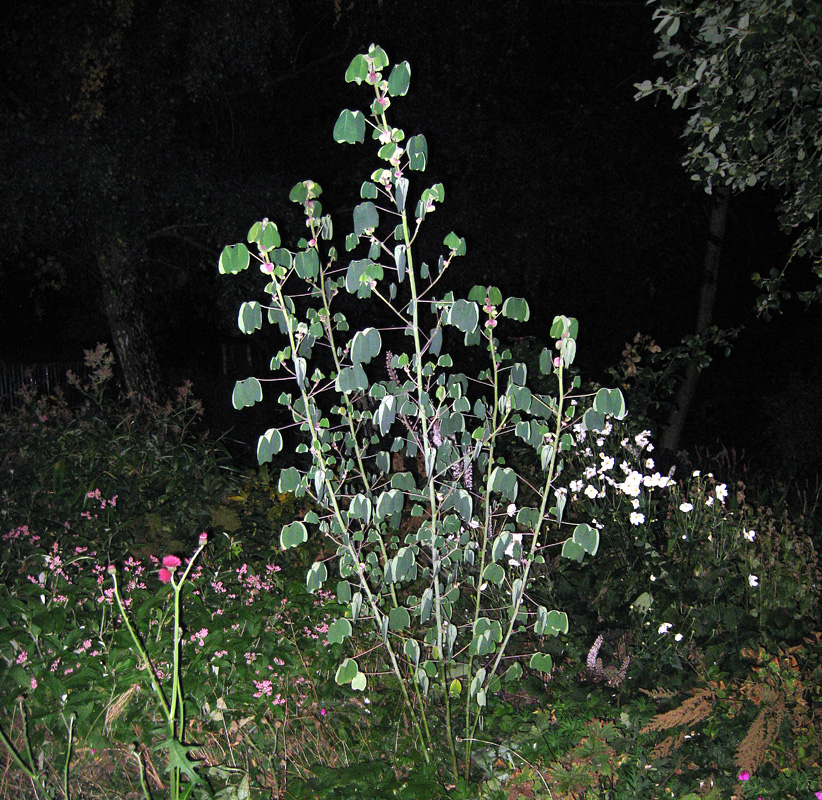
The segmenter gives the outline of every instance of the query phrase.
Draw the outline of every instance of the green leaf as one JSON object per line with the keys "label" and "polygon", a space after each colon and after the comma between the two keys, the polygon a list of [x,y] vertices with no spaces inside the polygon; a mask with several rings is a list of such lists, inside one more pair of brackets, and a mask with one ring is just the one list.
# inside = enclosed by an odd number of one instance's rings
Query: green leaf
{"label": "green leaf", "polygon": [[362,691],[366,688],[367,682],[366,675],[360,671],[351,681],[351,689],[358,691]]}
{"label": "green leaf", "polygon": [[320,185],[311,180],[307,180],[297,183],[291,190],[289,196],[289,200],[298,204],[303,205],[310,200],[315,199],[323,193]]}
{"label": "green leaf", "polygon": [[335,676],[335,680],[338,685],[349,683],[359,674],[358,665],[352,658],[347,658],[338,666]]}
{"label": "green leaf", "polygon": [[369,327],[355,333],[351,346],[351,359],[354,364],[361,363],[368,363],[375,357],[379,355],[382,345],[381,335],[377,329]]}
{"label": "green leaf", "polygon": [[411,170],[422,171],[426,169],[428,157],[428,149],[426,139],[424,135],[420,134],[412,137],[408,140],[406,151],[409,158],[409,166]]}
{"label": "green leaf", "polygon": [[585,552],[581,546],[569,538],[564,542],[561,553],[562,556],[569,559],[581,562],[583,559]]}
{"label": "green leaf", "polygon": [[527,322],[530,317],[530,310],[527,302],[524,298],[510,297],[503,302],[502,315],[509,318],[522,322]]}
{"label": "green leaf", "polygon": [[518,485],[516,473],[512,469],[505,467],[494,467],[490,479],[490,491],[500,493],[503,497],[511,502],[515,502],[518,492]]}
{"label": "green leaf", "polygon": [[362,494],[357,494],[351,501],[349,508],[349,512],[352,517],[363,521],[367,526],[370,522],[372,513],[372,504],[370,498]]}
{"label": "green leaf", "polygon": [[310,594],[313,594],[321,588],[328,576],[327,569],[324,562],[320,561],[313,564],[307,573],[306,580],[307,589]]}
{"label": "green leaf", "polygon": [[250,334],[262,327],[262,313],[260,304],[254,300],[250,302],[243,302],[238,313],[238,326],[241,331],[246,334]]}
{"label": "green leaf", "polygon": [[350,602],[351,598],[351,586],[349,582],[344,580],[342,580],[337,583],[336,592],[336,601],[342,604],[346,604]]}
{"label": "green leaf", "polygon": [[313,248],[308,250],[298,252],[295,257],[294,266],[298,276],[305,280],[312,280],[316,278],[319,272],[319,257],[317,251]]}
{"label": "green leaf", "polygon": [[352,635],[353,629],[350,621],[345,618],[340,618],[329,625],[327,633],[328,640],[330,644],[343,643],[344,639]]}
{"label": "green leaf", "polygon": [[346,394],[357,391],[364,391],[368,389],[369,383],[361,364],[357,363],[352,367],[345,367],[340,370],[335,382],[335,387],[336,391]]}
{"label": "green leaf", "polygon": [[268,252],[275,248],[280,246],[281,241],[277,226],[268,220],[264,220],[254,223],[247,236],[248,243],[257,243],[261,252]]}
{"label": "green leaf", "polygon": [[621,391],[617,388],[613,389],[601,388],[597,393],[594,400],[593,408],[603,414],[614,416],[617,419],[622,419],[627,415],[627,411],[625,401]]}
{"label": "green leaf", "polygon": [[395,514],[402,511],[404,500],[404,496],[403,492],[397,489],[392,489],[381,493],[377,499],[375,516],[379,520],[390,518]]}
{"label": "green leaf", "polygon": [[599,542],[599,531],[584,523],[576,526],[573,535],[573,541],[579,545],[587,553],[593,556],[597,553]]}
{"label": "green leaf", "polygon": [[193,745],[186,745],[175,739],[165,739],[155,746],[155,749],[167,749],[169,753],[168,762],[170,768],[180,770],[188,776],[189,782],[189,789],[195,785],[199,785],[212,798],[213,792],[210,787],[196,771],[197,763],[189,758],[189,753],[197,747]]}
{"label": "green leaf", "polygon": [[409,87],[411,70],[408,62],[404,61],[394,65],[390,74],[388,82],[388,94],[394,97],[399,96],[404,96],[407,92]]}
{"label": "green leaf", "polygon": [[[393,395],[385,395],[382,399],[374,415],[374,423],[378,428],[382,437],[387,434],[396,417],[396,397]],[[381,471],[388,472],[387,468]]]}
{"label": "green leaf", "polygon": [[357,205],[354,210],[353,215],[353,223],[354,233],[359,236],[370,234],[379,224],[379,215],[376,207],[374,203],[370,201],[366,201]]}
{"label": "green leaf", "polygon": [[407,658],[413,663],[415,667],[419,665],[420,651],[420,647],[416,640],[412,639],[407,639],[404,646],[404,652]]}
{"label": "green leaf", "polygon": [[258,379],[252,377],[245,380],[236,382],[232,395],[232,403],[234,408],[238,410],[249,407],[262,400],[262,388]]}
{"label": "green leaf", "polygon": [[278,488],[278,493],[292,493],[300,486],[301,477],[297,468],[292,466],[281,470],[279,479]]}
{"label": "green leaf", "polygon": [[359,298],[367,298],[371,296],[371,281],[377,282],[383,279],[384,272],[382,265],[368,258],[357,260],[352,260],[347,268],[345,280],[346,290],[352,294],[356,293]]}
{"label": "green leaf", "polygon": [[461,299],[457,299],[452,306],[448,315],[448,322],[456,327],[464,333],[471,333],[476,330],[479,320],[479,308],[475,302]]}
{"label": "green leaf", "polygon": [[359,85],[367,78],[370,71],[369,62],[363,54],[358,54],[353,58],[348,67],[345,74],[345,81],[349,83],[354,82]]}
{"label": "green leaf", "polygon": [[462,685],[458,678],[454,678],[451,682],[449,686],[449,696],[452,698],[458,698],[461,693]]}
{"label": "green leaf", "polygon": [[444,238],[444,245],[454,252],[455,255],[462,256],[466,254],[467,250],[467,246],[464,238],[458,237],[456,233],[451,232]]}
{"label": "green leaf", "polygon": [[271,461],[273,456],[278,454],[282,448],[282,439],[281,435],[277,429],[272,428],[266,431],[266,433],[259,437],[257,448],[257,460],[260,465]]}
{"label": "green leaf", "polygon": [[234,274],[243,271],[248,267],[250,262],[248,249],[244,244],[240,243],[233,246],[226,246],[221,253],[219,260],[218,269],[220,274]]}
{"label": "green leaf", "polygon": [[534,633],[538,635],[552,635],[556,636],[559,633],[567,634],[569,627],[568,618],[566,613],[555,610],[548,612],[546,608],[542,606],[537,606],[537,619],[534,626]]}
{"label": "green leaf", "polygon": [[304,524],[300,521],[295,521],[284,526],[281,531],[280,538],[280,545],[282,550],[293,548],[307,541],[308,537],[308,532]]}
{"label": "green leaf", "polygon": [[551,656],[549,654],[533,653],[529,662],[529,666],[533,669],[543,673],[550,674],[552,670],[553,665]]}
{"label": "green leaf", "polygon": [[410,626],[411,622],[410,615],[407,609],[401,606],[400,607],[392,608],[389,613],[389,629],[392,631],[401,631]]}
{"label": "green leaf", "polygon": [[499,564],[493,563],[487,565],[482,575],[483,579],[499,585],[502,583],[505,577],[505,570]]}
{"label": "green leaf", "polygon": [[585,430],[602,431],[605,426],[605,416],[602,412],[598,411],[593,408],[588,408],[583,415],[583,426]]}
{"label": "green leaf", "polygon": [[365,128],[365,116],[359,111],[352,111],[345,109],[341,113],[333,129],[333,139],[339,143],[362,143],[364,140]]}

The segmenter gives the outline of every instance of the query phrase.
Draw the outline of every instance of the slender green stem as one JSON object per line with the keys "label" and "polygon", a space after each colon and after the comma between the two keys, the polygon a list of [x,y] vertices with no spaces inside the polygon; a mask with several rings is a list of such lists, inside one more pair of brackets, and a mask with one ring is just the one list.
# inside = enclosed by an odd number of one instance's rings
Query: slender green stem
{"label": "slender green stem", "polygon": [[68,731],[68,739],[66,757],[63,772],[63,788],[64,800],[70,800],[69,785],[69,770],[72,751],[74,725],[76,717],[73,713],[69,718]]}
{"label": "slender green stem", "polygon": [[4,729],[0,725],[0,738],[11,756],[14,762],[26,775],[31,780],[35,787],[35,791],[39,791],[42,796],[50,800],[51,796],[42,783],[34,769],[34,763],[28,739],[28,733],[24,708],[21,699],[20,704],[20,710],[23,721],[24,733],[25,740],[31,766],[26,763],[17,751]]}
{"label": "slender green stem", "polygon": [[122,618],[129,632],[137,650],[147,669],[152,687],[160,703],[162,710],[167,722],[171,719],[171,713],[168,704],[156,677],[154,667],[144,649],[132,626],[128,615],[122,601],[119,590],[116,571],[114,567],[110,565],[109,570],[113,580],[115,597]]}

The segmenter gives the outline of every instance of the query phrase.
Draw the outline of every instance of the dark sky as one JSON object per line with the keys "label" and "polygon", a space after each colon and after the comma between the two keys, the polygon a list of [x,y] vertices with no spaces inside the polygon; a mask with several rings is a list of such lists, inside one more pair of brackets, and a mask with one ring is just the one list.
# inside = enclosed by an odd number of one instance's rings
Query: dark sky
{"label": "dark sky", "polygon": [[[683,112],[674,114],[665,103],[633,101],[634,84],[664,71],[656,60],[651,11],[643,1],[534,1],[342,0],[337,21],[334,1],[243,3],[135,3],[129,55],[109,96],[108,146],[125,162],[137,121],[151,115],[174,131],[168,164],[148,146],[132,169],[153,174],[144,195],[132,188],[122,199],[122,213],[136,221],[167,200],[170,210],[151,224],[183,227],[190,244],[152,239],[145,264],[153,331],[164,366],[175,379],[190,371],[207,384],[210,367],[219,372],[219,343],[233,327],[233,295],[216,276],[216,258],[222,244],[242,240],[251,223],[265,215],[289,225],[288,189],[309,176],[324,185],[324,205],[344,232],[360,185],[375,166],[371,149],[334,144],[330,133],[341,107],[359,108],[369,99],[364,88],[345,84],[342,76],[352,56],[377,41],[393,60],[411,62],[411,89],[391,110],[393,124],[428,137],[431,163],[423,185],[442,180],[448,193],[424,240],[434,260],[443,235],[453,229],[468,240],[468,255],[453,278],[455,290],[466,293],[474,282],[494,283],[508,293],[527,295],[533,310],[527,334],[542,338],[545,321],[560,313],[580,318],[580,361],[595,377],[618,360],[624,343],[640,330],[669,347],[693,326],[708,220],[708,199],[681,169]],[[747,325],[737,352],[705,374],[686,442],[760,448],[781,392],[819,370],[807,347],[817,340],[819,313],[807,315],[791,304],[775,323],[758,322],[752,311],[756,292],[748,275],[783,266],[790,242],[777,231],[773,197],[759,191],[732,199],[714,317],[719,326]],[[44,238],[42,225],[19,225],[8,237],[0,269],[5,286],[0,303],[0,359],[20,361],[74,358],[106,334],[93,277],[78,263],[90,257],[86,227],[67,223]],[[65,126],[59,93],[32,78],[24,94],[18,87],[20,62],[37,66],[72,49],[55,16],[36,37],[28,28],[43,4],[20,3],[4,39],[3,112]],[[22,200],[40,208],[17,175],[6,192],[6,219],[37,217],[20,211]],[[197,96],[181,93],[179,78],[185,59],[196,62],[205,87]],[[57,259],[63,271],[53,290],[43,287],[49,257]],[[50,167],[47,200],[60,193],[59,175]],[[4,146],[14,137],[17,157],[27,149],[7,123]],[[191,193],[179,191],[191,169]],[[51,149],[66,142],[57,128]],[[65,219],[71,220],[71,202],[63,200]],[[241,14],[241,25],[223,18]]]}

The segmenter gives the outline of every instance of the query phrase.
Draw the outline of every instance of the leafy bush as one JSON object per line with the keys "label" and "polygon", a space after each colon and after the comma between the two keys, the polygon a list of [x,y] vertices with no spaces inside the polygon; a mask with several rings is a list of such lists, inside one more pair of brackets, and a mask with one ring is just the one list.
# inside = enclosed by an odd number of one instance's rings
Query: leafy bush
{"label": "leafy bush", "polygon": [[[519,657],[528,632],[540,637],[568,632],[567,614],[531,601],[532,572],[544,561],[543,548],[557,544],[564,556],[579,561],[598,550],[599,531],[585,523],[567,523],[562,517],[566,498],[558,479],[571,443],[570,428],[601,429],[610,415],[621,419],[626,413],[620,390],[600,389],[593,398],[578,393],[580,381],[569,374],[576,355],[577,321],[557,315],[548,329],[554,348],[544,348],[538,361],[546,394],[529,389],[528,368],[500,344],[505,324],[528,321],[531,312],[525,298],[504,298],[495,286],[473,286],[465,299],[435,294],[440,279],[467,250],[466,241],[452,231],[443,239],[444,252],[427,263],[420,260],[416,243],[425,220],[446,197],[442,183],[417,191],[410,179],[428,165],[428,144],[423,134],[411,136],[388,123],[387,109],[410,88],[410,66],[404,61],[390,67],[386,53],[375,44],[349,64],[345,80],[374,89],[368,118],[360,111],[343,110],[333,130],[337,143],[362,144],[368,124],[378,145],[378,167],[362,185],[344,250],[361,255],[340,266],[332,221],[322,210],[320,185],[310,179],[294,185],[289,198],[303,208],[307,232],[293,250],[283,246],[278,226],[267,218],[252,225],[245,243],[225,247],[218,262],[221,274],[240,274],[255,260],[264,278],[266,299],[243,302],[238,313],[239,330],[252,335],[266,320],[279,329],[283,345],[271,358],[272,379],[248,378],[236,383],[232,402],[238,410],[262,401],[264,383],[272,382],[305,439],[298,447],[309,463],[280,469],[279,490],[311,498],[317,509],[283,527],[280,538],[283,550],[301,545],[315,526],[336,552],[339,577],[335,590],[349,609],[331,624],[329,639],[342,644],[362,621],[380,637],[388,671],[395,676],[426,761],[434,745],[427,711],[430,690],[443,705],[452,774],[457,775],[456,708],[460,711],[466,773],[471,767],[471,742],[491,695],[523,674]],[[505,464],[501,443],[517,437],[534,452],[541,468],[533,483]],[[464,348],[481,347],[485,364],[475,377],[456,371],[451,354],[461,339]],[[341,662],[334,680],[359,692],[368,680],[355,657]],[[256,453],[261,464],[271,461],[284,448],[282,431],[273,426],[260,437]],[[317,560],[307,572],[308,590],[318,591],[330,575],[324,560]],[[550,653],[529,652],[528,666],[545,674],[552,670]],[[377,311],[348,310],[345,297],[374,301]],[[348,321],[357,314],[369,324],[352,332]],[[383,336],[394,339],[386,350]]]}

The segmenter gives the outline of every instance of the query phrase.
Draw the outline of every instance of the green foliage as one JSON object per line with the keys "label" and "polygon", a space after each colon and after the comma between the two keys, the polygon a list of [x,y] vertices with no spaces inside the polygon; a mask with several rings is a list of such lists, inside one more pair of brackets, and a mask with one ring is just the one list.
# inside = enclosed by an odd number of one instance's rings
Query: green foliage
{"label": "green foliage", "polygon": [[[822,248],[819,214],[822,204],[820,167],[816,154],[822,129],[818,111],[822,66],[819,56],[819,32],[822,25],[822,9],[818,3],[787,0],[731,0],[700,2],[691,0],[654,0],[660,49],[657,55],[675,70],[671,77],[637,84],[638,98],[664,92],[672,99],[674,108],[687,108],[691,113],[684,130],[688,151],[683,165],[710,193],[714,185],[729,186],[738,192],[757,185],[773,186],[781,194],[780,221],[782,228],[794,236],[792,255],[819,258]],[[776,308],[782,295],[784,268],[765,277],[753,276],[764,292],[757,303],[761,312]],[[801,294],[804,300],[819,299],[821,288]],[[818,260],[813,272],[822,275]]]}
{"label": "green foliage", "polygon": [[[254,224],[247,238],[266,283],[267,302],[243,302],[237,321],[246,334],[260,327],[263,307],[286,341],[270,363],[280,391],[278,400],[305,436],[297,451],[310,454],[310,462],[280,470],[279,490],[310,498],[317,511],[282,528],[281,547],[288,550],[310,539],[307,526],[318,529],[337,554],[340,595],[350,599],[344,616],[332,625],[334,642],[346,640],[354,624],[366,622],[381,642],[412,719],[426,760],[433,745],[426,701],[435,690],[442,698],[452,771],[457,772],[452,701],[464,703],[465,762],[470,765],[470,739],[492,694],[499,691],[501,661],[512,638],[520,645],[527,633],[556,636],[568,632],[568,617],[529,600],[534,568],[543,562],[542,548],[553,544],[576,562],[598,551],[599,530],[563,520],[564,497],[556,483],[571,445],[570,426],[597,429],[627,413],[620,390],[599,390],[587,411],[568,372],[576,357],[577,320],[556,316],[547,332],[554,346],[543,350],[539,365],[549,390],[540,394],[528,387],[528,369],[500,345],[498,326],[530,319],[525,298],[504,298],[495,286],[474,286],[466,299],[434,293],[440,278],[468,248],[463,237],[449,232],[432,269],[416,255],[422,223],[445,197],[441,183],[421,190],[413,203],[410,173],[424,171],[429,157],[426,139],[389,125],[386,114],[393,99],[408,90],[411,68],[403,61],[384,79],[389,60],[383,49],[374,46],[351,61],[345,80],[374,87],[369,119],[361,111],[343,110],[333,130],[336,142],[363,143],[367,124],[378,144],[379,166],[361,186],[362,201],[353,210],[353,232],[345,236],[345,251],[363,251],[345,263],[331,242],[333,227],[320,202],[321,186],[310,180],[295,185],[289,198],[303,208],[307,232],[294,251],[283,247],[275,224],[266,219]],[[538,477],[530,484],[506,464],[499,447],[518,436],[540,464]],[[445,347],[464,345],[484,349],[486,367],[473,379],[455,370]],[[366,674],[351,656],[338,665],[335,682],[361,691],[369,685]],[[240,409],[261,401],[263,381],[253,377],[237,383],[233,404]],[[250,264],[247,247],[241,244],[223,250],[218,271],[230,275]],[[271,429],[259,440],[259,462],[272,459],[281,440]],[[329,575],[324,563],[310,568],[306,585],[315,592]],[[532,669],[550,674],[552,656],[536,651],[529,660]],[[349,310],[353,298],[376,301],[376,311]],[[370,325],[358,330],[349,323],[367,316]]]}
{"label": "green foliage", "polygon": [[[444,778],[446,724],[437,713],[427,717],[435,746],[430,767],[416,749],[400,691],[373,677],[389,669],[380,630],[361,624],[369,609],[354,581],[333,575],[326,541],[312,534],[301,546],[280,550],[276,533],[298,521],[311,530],[324,511],[280,491],[280,475],[226,470],[214,445],[191,435],[192,415],[145,417],[106,399],[106,353],[90,353],[91,376],[77,380],[89,403],[73,410],[56,399],[29,397],[22,411],[1,417],[9,479],[3,487],[0,620],[0,739],[21,758],[3,778],[8,795],[31,797],[31,775],[41,785],[40,796],[120,797],[139,790],[140,766],[153,797],[164,796],[155,779],[167,758],[198,773],[225,799],[284,793],[297,797],[550,798],[576,790],[620,800],[730,796],[741,757],[749,758],[751,796],[808,798],[818,787],[820,677],[818,571],[804,521],[779,503],[769,512],[755,492],[735,483],[723,506],[708,475],[666,488],[648,465],[650,439],[609,421],[597,432],[573,425],[556,510],[597,530],[604,523],[595,559],[560,560],[561,540],[544,550],[528,592],[537,607],[511,655],[526,652],[531,633],[543,638],[532,669],[528,657],[504,658],[498,691],[486,691],[482,728],[472,735],[474,780]],[[529,500],[542,463],[525,438],[515,438],[493,483],[500,495],[517,491],[514,529],[496,535],[485,559],[505,576],[499,585],[488,579],[486,607],[469,633],[458,601],[452,605],[453,625],[482,652],[497,647],[505,619],[492,611],[511,602],[510,562],[538,514]],[[185,717],[182,741],[173,750],[153,749],[170,736],[148,672],[117,608],[105,565],[116,562],[124,605],[162,688],[171,687],[174,661],[174,590],[159,579],[160,557],[176,552],[185,566],[202,527],[212,534],[179,593],[181,635],[178,662]],[[586,680],[575,662],[588,648],[597,613],[605,617],[600,625],[623,626],[632,659],[628,679],[615,690]],[[435,697],[438,682],[431,670],[431,642],[411,635],[424,627],[405,605],[387,608],[388,638],[403,641],[401,658]],[[403,512],[423,477],[407,469],[394,473],[379,510],[362,491],[352,497],[347,511],[368,526]],[[692,726],[645,730],[649,723],[704,690],[717,694],[709,714]],[[477,699],[482,682],[455,658],[446,677],[450,703]],[[759,716],[775,719],[784,706],[782,721],[757,769],[751,768]],[[724,605],[740,609],[738,630],[694,633],[696,620],[719,620]],[[399,590],[414,567],[406,544],[391,549],[388,567]],[[74,442],[80,455],[52,495],[42,482]],[[633,467],[610,486],[605,477],[621,469],[618,462],[608,468],[599,453],[617,454]],[[470,492],[451,512],[469,519],[479,504]],[[146,484],[132,484],[139,463],[158,473]],[[607,664],[618,647],[610,636],[599,651]],[[338,596],[306,583],[306,574],[322,579]],[[128,451],[128,461],[112,460],[113,445]],[[394,533],[404,543],[417,521]],[[645,525],[631,524],[631,513],[644,513]],[[626,567],[616,556],[635,547]],[[695,507],[688,513],[675,511],[686,500]],[[153,510],[149,527],[140,503]],[[421,599],[432,618],[436,603]],[[642,484],[636,497],[622,490]],[[652,697],[634,692],[640,682]],[[568,611],[549,610],[555,600]]]}

